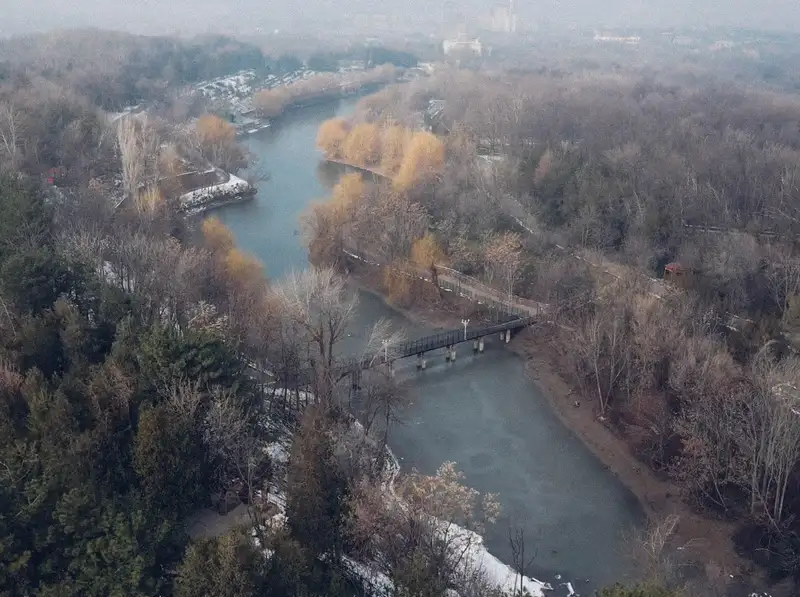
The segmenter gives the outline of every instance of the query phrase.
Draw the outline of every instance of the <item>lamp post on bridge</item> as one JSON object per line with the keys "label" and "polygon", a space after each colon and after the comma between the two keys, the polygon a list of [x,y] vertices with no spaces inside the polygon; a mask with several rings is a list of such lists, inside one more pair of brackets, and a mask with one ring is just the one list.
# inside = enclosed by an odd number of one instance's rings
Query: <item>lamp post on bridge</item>
{"label": "lamp post on bridge", "polygon": [[468,324],[470,321],[470,319],[462,319],[462,323],[464,327],[464,341],[468,340],[467,339],[467,328]]}

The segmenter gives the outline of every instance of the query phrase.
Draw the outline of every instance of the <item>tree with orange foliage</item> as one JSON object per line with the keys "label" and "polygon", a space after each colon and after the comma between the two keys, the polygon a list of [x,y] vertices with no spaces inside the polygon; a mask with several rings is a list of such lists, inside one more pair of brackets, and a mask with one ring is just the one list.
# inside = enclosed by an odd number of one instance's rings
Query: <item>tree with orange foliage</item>
{"label": "tree with orange foliage", "polygon": [[224,255],[234,248],[235,244],[233,234],[229,228],[217,217],[211,217],[203,221],[202,228],[202,232],[206,247],[210,248],[212,252]]}
{"label": "tree with orange foliage", "polygon": [[211,251],[215,278],[223,294],[224,307],[229,317],[233,335],[240,336],[254,330],[264,318],[267,311],[266,299],[267,293],[267,280],[263,265],[257,258],[236,248],[233,234],[218,218],[212,217],[205,220],[202,225],[202,232],[205,246]]}
{"label": "tree with orange foliage", "polygon": [[232,125],[216,115],[206,114],[199,119],[196,126],[196,132],[199,149],[204,158],[214,165],[223,169],[228,172],[234,173],[246,166],[246,162],[244,153],[236,141],[236,130]]}
{"label": "tree with orange foliage", "polygon": [[355,172],[343,176],[334,188],[330,201],[312,206],[308,214],[304,217],[303,222],[309,241],[310,258],[313,264],[324,266],[331,266],[335,264],[341,255],[346,243],[346,237],[350,234],[356,211],[360,202],[366,194],[366,186],[361,176]]}
{"label": "tree with orange foliage", "polygon": [[406,190],[419,183],[438,175],[444,167],[445,159],[445,147],[443,142],[434,134],[427,132],[416,132],[412,137],[395,180],[396,187],[401,190]]}
{"label": "tree with orange foliage", "polygon": [[435,265],[446,265],[447,261],[447,257],[444,251],[433,234],[429,233],[414,242],[411,251],[411,258],[413,263],[418,267],[424,269],[429,269]]}
{"label": "tree with orange foliage", "polygon": [[392,303],[399,306],[409,306],[416,294],[415,289],[417,285],[414,268],[407,260],[399,260],[385,267],[383,272],[384,276],[383,281],[388,300]]}
{"label": "tree with orange foliage", "polygon": [[138,212],[142,214],[155,214],[164,204],[164,198],[158,187],[154,185],[139,193],[136,197],[135,206]]}
{"label": "tree with orange foliage", "polygon": [[286,87],[279,87],[279,88],[260,91],[254,96],[253,103],[256,110],[261,117],[266,118],[274,118],[282,114],[292,100],[292,93]]}
{"label": "tree with orange foliage", "polygon": [[343,149],[345,142],[348,138],[349,128],[346,121],[341,118],[335,118],[325,121],[320,127],[317,138],[317,145],[329,158],[340,159],[343,157]]}
{"label": "tree with orange foliage", "polygon": [[237,248],[231,248],[225,257],[224,263],[231,282],[237,286],[242,287],[250,284],[256,281],[262,281],[266,282],[263,265],[257,258],[244,252]]}
{"label": "tree with orange foliage", "polygon": [[441,295],[441,290],[439,289],[438,272],[437,265],[446,265],[447,261],[447,255],[439,244],[433,234],[428,233],[413,243],[411,251],[411,261],[418,268],[430,271],[432,276],[432,280]]}
{"label": "tree with orange foliage", "polygon": [[391,124],[384,127],[381,132],[381,165],[385,172],[391,175],[396,173],[399,169],[402,163],[405,152],[410,142],[412,134],[409,130],[402,126]]}
{"label": "tree with orange foliage", "polygon": [[351,163],[363,166],[370,166],[380,162],[381,141],[379,129],[377,125],[370,123],[360,123],[352,129],[343,144],[343,153],[345,158]]}
{"label": "tree with orange foliage", "polygon": [[218,116],[211,114],[206,114],[198,119],[196,127],[200,142],[204,144],[210,144],[219,142],[228,143],[235,141],[236,133],[233,126]]}
{"label": "tree with orange foliage", "polygon": [[332,195],[332,203],[337,209],[346,211],[350,208],[365,196],[367,188],[361,175],[357,173],[349,173],[342,176],[338,183],[334,187]]}

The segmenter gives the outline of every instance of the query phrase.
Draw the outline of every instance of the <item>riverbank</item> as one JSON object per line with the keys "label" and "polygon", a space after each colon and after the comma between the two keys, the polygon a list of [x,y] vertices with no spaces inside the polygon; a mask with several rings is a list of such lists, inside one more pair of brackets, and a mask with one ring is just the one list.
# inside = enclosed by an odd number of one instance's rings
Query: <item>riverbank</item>
{"label": "riverbank", "polygon": [[[563,348],[565,339],[551,325],[543,324],[529,328],[513,339],[509,348],[525,362],[527,373],[541,391],[555,415],[636,498],[650,522],[659,522],[670,516],[678,516],[678,522],[668,548],[673,570],[694,580],[732,585],[733,594],[748,594],[754,581],[763,585],[761,572],[752,563],[737,554],[732,538],[736,530],[735,523],[709,518],[697,513],[684,500],[678,487],[667,478],[659,476],[637,458],[626,441],[596,417],[591,398],[583,395],[572,379],[569,356]],[[375,296],[413,322],[434,328],[458,328],[463,317],[473,318],[478,311],[476,304],[448,295],[437,301],[420,302],[409,306],[398,306],[388,299],[374,268],[363,266],[354,268],[350,273],[349,280],[356,287]]]}
{"label": "riverbank", "polygon": [[282,119],[300,111],[333,103],[361,97],[375,92],[390,84],[397,82],[396,80],[365,83],[357,87],[325,89],[309,95],[304,94],[294,98],[280,100],[282,104],[272,107],[270,116],[259,115],[258,107],[237,127],[239,136],[246,136],[255,134],[280,123]]}
{"label": "riverbank", "polygon": [[216,184],[199,188],[181,195],[178,200],[182,211],[189,216],[196,216],[221,207],[253,199],[257,191],[250,183],[234,175],[215,169],[218,174],[219,179]]}

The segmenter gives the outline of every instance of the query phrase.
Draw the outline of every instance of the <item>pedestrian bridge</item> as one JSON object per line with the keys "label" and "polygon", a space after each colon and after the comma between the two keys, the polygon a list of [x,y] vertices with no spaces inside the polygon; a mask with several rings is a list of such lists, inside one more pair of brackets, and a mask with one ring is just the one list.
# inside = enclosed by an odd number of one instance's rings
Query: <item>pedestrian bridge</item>
{"label": "pedestrian bridge", "polygon": [[354,389],[360,387],[362,372],[378,366],[387,366],[391,375],[393,375],[395,361],[417,356],[417,369],[425,369],[427,365],[426,355],[432,351],[445,349],[445,360],[456,361],[456,346],[463,343],[473,342],[473,352],[482,353],[484,349],[484,338],[497,334],[504,343],[510,342],[513,332],[535,324],[540,318],[533,316],[527,317],[513,317],[504,322],[469,329],[463,328],[436,333],[417,339],[398,343],[386,348],[386,353],[363,359],[359,362],[341,366],[336,377],[340,380],[350,376]]}
{"label": "pedestrian bridge", "polygon": [[[418,268],[404,270],[405,275],[412,276],[429,283],[438,284],[440,290],[484,306],[494,315],[496,322],[470,329],[466,326],[387,346],[382,354],[365,358],[359,362],[343,365],[339,371],[338,380],[351,375],[354,386],[358,385],[362,371],[381,365],[387,365],[391,373],[395,361],[416,356],[418,369],[426,368],[426,354],[436,350],[445,349],[446,360],[456,360],[456,345],[472,341],[474,352],[483,352],[485,337],[498,334],[505,343],[510,341],[512,332],[522,329],[536,323],[547,310],[547,305],[502,292],[458,271],[436,264],[431,271]],[[377,257],[355,249],[343,251],[349,260],[383,268]]]}

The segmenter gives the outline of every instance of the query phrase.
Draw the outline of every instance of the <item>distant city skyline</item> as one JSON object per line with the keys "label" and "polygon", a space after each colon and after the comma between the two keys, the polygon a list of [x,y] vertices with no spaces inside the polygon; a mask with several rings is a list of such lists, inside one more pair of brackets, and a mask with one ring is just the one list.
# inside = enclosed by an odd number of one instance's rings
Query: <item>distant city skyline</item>
{"label": "distant city skyline", "polygon": [[[17,34],[56,28],[99,27],[158,34],[175,32],[194,33],[209,31],[232,34],[248,32],[258,27],[300,29],[313,20],[321,27],[342,22],[354,14],[386,15],[391,21],[426,28],[441,22],[443,15],[475,23],[480,18],[490,19],[496,0],[422,0],[398,2],[391,0],[305,0],[300,11],[292,0],[231,0],[224,2],[217,0],[61,0],[2,0],[3,17],[0,21],[0,35]],[[754,28],[800,32],[800,3],[796,0],[771,0],[768,4],[758,0],[674,0],[668,3],[659,0],[516,0],[516,11],[521,22],[543,22],[555,25],[576,25],[587,28],[684,27],[696,26]]]}

